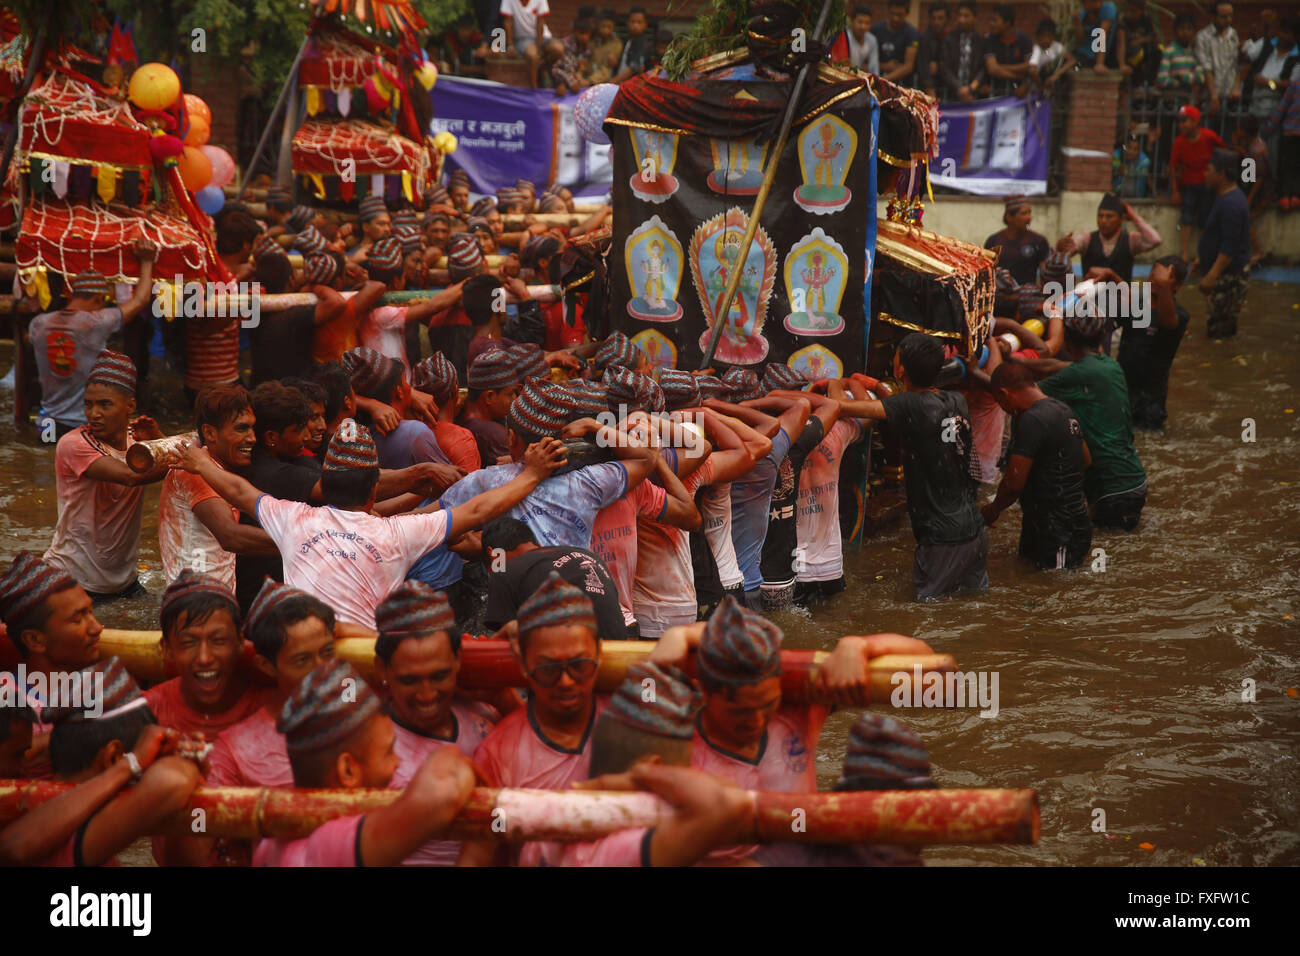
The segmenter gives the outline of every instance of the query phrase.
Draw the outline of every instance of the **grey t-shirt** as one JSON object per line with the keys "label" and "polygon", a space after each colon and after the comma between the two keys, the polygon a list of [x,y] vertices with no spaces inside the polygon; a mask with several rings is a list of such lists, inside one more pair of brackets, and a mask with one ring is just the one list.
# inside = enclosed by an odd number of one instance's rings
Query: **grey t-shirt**
{"label": "grey t-shirt", "polygon": [[66,425],[81,425],[86,423],[83,406],[86,382],[97,357],[105,348],[108,337],[122,328],[122,312],[117,306],[94,311],[62,311],[39,314],[29,325],[29,336],[34,348],[42,394],[41,416]]}

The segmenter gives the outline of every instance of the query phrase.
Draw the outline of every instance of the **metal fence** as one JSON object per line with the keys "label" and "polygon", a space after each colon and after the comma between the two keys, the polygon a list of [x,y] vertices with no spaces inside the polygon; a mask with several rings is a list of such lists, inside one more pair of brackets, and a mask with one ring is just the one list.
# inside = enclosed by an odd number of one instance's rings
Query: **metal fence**
{"label": "metal fence", "polygon": [[1123,112],[1124,123],[1117,131],[1117,137],[1122,141],[1128,132],[1139,132],[1142,138],[1143,147],[1151,163],[1156,197],[1169,194],[1169,159],[1173,140],[1177,135],[1177,113],[1182,106],[1191,103],[1198,105],[1203,114],[1202,127],[1215,131],[1226,143],[1231,144],[1234,133],[1241,119],[1250,112],[1249,106],[1242,101],[1221,101],[1219,112],[1215,114],[1208,113],[1208,103],[1204,101],[1198,103],[1188,93],[1175,94],[1152,87],[1137,87],[1127,91]]}

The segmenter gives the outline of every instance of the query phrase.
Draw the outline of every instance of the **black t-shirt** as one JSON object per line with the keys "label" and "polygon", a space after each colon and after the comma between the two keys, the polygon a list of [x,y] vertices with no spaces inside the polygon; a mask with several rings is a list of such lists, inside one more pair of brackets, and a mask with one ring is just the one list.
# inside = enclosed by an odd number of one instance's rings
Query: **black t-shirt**
{"label": "black t-shirt", "polygon": [[1021,553],[1035,557],[1050,553],[1063,546],[1071,556],[1087,548],[1091,538],[1091,526],[1084,490],[1083,438],[1080,423],[1067,405],[1057,399],[1044,398],[1015,417],[1007,456],[1020,455],[1033,460],[1020,500],[1023,513]]}
{"label": "black t-shirt", "polygon": [[252,367],[252,382],[255,387],[263,382],[290,377],[304,377],[312,365],[311,350],[315,326],[315,305],[303,305],[283,311],[262,314],[257,326],[250,329],[250,347]]}
{"label": "black t-shirt", "polygon": [[[1011,43],[1004,42],[1000,35],[985,37],[985,56],[992,55],[999,65],[1018,65],[1028,63],[1033,47],[1033,41],[1023,32],[1017,30]],[[991,91],[993,96],[1010,95],[1021,81],[991,77]]]}
{"label": "black t-shirt", "polygon": [[1045,236],[1029,230],[1018,239],[1009,239],[1004,230],[991,235],[984,244],[985,249],[999,249],[998,267],[1007,269],[1019,284],[1036,284],[1040,265],[1051,252],[1051,247]]}
{"label": "black t-shirt", "polygon": [[1165,420],[1165,405],[1169,376],[1173,361],[1189,322],[1189,312],[1175,302],[1178,321],[1174,330],[1160,327],[1153,314],[1149,326],[1141,329],[1133,328],[1131,318],[1122,320],[1123,330],[1117,354],[1117,358],[1124,371],[1135,425],[1142,427],[1159,427]]}
{"label": "black t-shirt", "polygon": [[558,572],[563,579],[586,593],[593,603],[601,639],[626,639],[623,613],[619,604],[617,587],[605,564],[597,555],[586,549],[562,547],[539,547],[509,559],[504,571],[488,574],[489,584],[485,624],[489,631],[494,631],[516,617],[519,608],[546,580],[552,571]]}
{"label": "black t-shirt", "polygon": [[[903,63],[907,49],[919,46],[919,32],[912,24],[904,22],[898,31],[891,31],[885,21],[873,25],[871,31],[878,41],[880,65],[883,73],[885,69],[885,64],[890,62]],[[910,78],[910,74],[894,82],[902,82]]]}
{"label": "black t-shirt", "polygon": [[801,468],[806,458],[820,443],[825,436],[825,430],[819,418],[812,416],[779,467],[769,510],[769,522],[760,558],[760,569],[765,582],[773,584],[788,584],[796,577],[794,566],[797,541],[796,505]]}
{"label": "black t-shirt", "polygon": [[963,396],[953,391],[903,393],[882,399],[888,425],[900,436],[903,448],[905,485],[912,530],[919,545],[966,543],[976,537],[984,525],[976,504],[977,484],[972,475],[972,432],[967,404]]}
{"label": "black t-shirt", "polygon": [[[259,446],[254,449],[250,466],[244,474],[245,478],[259,490],[278,499],[303,502],[309,501],[311,491],[321,477],[321,464],[317,458],[305,456],[286,462],[276,458]],[[246,612],[262,585],[264,577],[268,576],[277,581],[283,581],[282,561],[279,556],[236,555],[236,595],[242,612]],[[257,521],[246,514],[241,514],[239,523],[260,528]]]}

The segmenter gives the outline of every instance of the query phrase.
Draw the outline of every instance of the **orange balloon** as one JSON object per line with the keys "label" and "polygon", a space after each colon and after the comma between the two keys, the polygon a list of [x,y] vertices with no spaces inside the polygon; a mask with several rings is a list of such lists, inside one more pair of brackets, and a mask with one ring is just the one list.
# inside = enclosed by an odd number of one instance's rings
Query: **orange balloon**
{"label": "orange balloon", "polygon": [[198,116],[210,125],[211,121],[211,115],[210,108],[203,99],[193,94],[184,94],[183,98],[186,110],[191,118]]}
{"label": "orange balloon", "polygon": [[189,118],[189,130],[184,141],[187,146],[200,147],[206,144],[210,136],[210,130],[209,123],[196,114],[192,114]]}
{"label": "orange balloon", "polygon": [[178,161],[178,171],[185,188],[192,192],[196,192],[209,184],[213,175],[213,169],[211,161],[200,149],[194,146],[186,145]]}

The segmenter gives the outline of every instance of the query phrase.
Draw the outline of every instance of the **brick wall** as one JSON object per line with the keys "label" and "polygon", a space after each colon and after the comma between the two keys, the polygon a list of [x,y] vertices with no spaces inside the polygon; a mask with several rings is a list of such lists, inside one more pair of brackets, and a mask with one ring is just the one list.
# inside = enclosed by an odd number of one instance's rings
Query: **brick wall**
{"label": "brick wall", "polygon": [[212,116],[210,143],[221,147],[238,159],[239,131],[239,109],[241,98],[249,92],[243,85],[243,72],[237,60],[209,55],[194,56],[186,91],[201,97],[209,106]]}
{"label": "brick wall", "polygon": [[1112,173],[1109,149],[1116,137],[1116,127],[1119,117],[1119,75],[1114,73],[1102,75],[1089,71],[1081,71],[1075,75],[1072,87],[1070,108],[1067,116],[1065,146],[1102,152],[1102,156],[1066,156],[1063,189],[1079,191],[1107,191],[1111,188]]}

